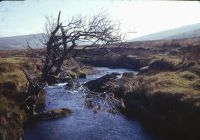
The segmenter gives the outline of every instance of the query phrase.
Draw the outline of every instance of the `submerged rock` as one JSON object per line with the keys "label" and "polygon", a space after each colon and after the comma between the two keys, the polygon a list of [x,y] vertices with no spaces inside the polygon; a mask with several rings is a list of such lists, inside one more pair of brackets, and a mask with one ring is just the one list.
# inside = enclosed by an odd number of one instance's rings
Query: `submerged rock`
{"label": "submerged rock", "polygon": [[66,108],[61,108],[59,109],[55,109],[51,110],[38,113],[34,114],[31,118],[31,119],[36,120],[44,120],[55,119],[70,115],[72,112],[70,109]]}

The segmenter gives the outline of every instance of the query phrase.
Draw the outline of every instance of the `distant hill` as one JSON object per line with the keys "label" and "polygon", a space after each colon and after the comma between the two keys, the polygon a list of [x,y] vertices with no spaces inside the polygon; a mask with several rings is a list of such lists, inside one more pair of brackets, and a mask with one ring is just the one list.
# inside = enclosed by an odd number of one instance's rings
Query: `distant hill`
{"label": "distant hill", "polygon": [[16,36],[8,37],[4,37],[0,38],[0,50],[7,50],[18,49],[22,49],[26,47],[27,45],[27,41],[29,41],[31,46],[31,47],[36,48],[41,48],[42,45],[41,44],[40,39],[42,39],[43,34],[33,34],[29,35]]}
{"label": "distant hill", "polygon": [[[25,48],[27,45],[27,41],[29,41],[32,48],[41,48],[42,46],[41,42],[39,41],[44,38],[45,35],[41,33],[42,34],[38,34],[24,35],[20,36],[4,37],[0,38],[0,50],[6,50],[21,49]],[[76,43],[79,45],[84,45],[91,44],[91,42],[87,41],[89,42],[83,42],[77,41]]]}
{"label": "distant hill", "polygon": [[154,40],[163,40],[180,39],[187,38],[200,37],[200,23],[196,24],[195,24],[184,26],[177,28],[163,31],[147,35],[141,37],[135,38],[129,41],[137,41]]}
{"label": "distant hill", "polygon": [[[200,37],[200,23],[196,24],[195,24],[184,26],[177,28],[159,32],[147,35],[129,40],[130,42],[135,41],[139,41],[158,40],[167,40],[178,39],[191,38]],[[42,46],[40,41],[42,38],[44,34],[40,33],[42,34],[38,34],[24,35],[20,36],[4,37],[0,38],[0,50],[6,50],[19,49],[23,49],[27,45],[27,41],[29,41],[31,46],[34,48],[41,48],[41,46]],[[79,45],[91,44],[89,42],[78,42]]]}

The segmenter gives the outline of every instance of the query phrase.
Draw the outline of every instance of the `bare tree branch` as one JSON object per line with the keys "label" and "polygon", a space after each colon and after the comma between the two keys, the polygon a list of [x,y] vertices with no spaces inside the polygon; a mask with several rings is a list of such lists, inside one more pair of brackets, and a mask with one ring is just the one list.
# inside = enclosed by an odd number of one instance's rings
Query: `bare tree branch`
{"label": "bare tree branch", "polygon": [[64,26],[60,20],[61,16],[61,12],[59,12],[57,20],[58,21],[47,19],[46,30],[47,35],[46,50],[46,56],[45,63],[43,67],[43,79],[46,80],[51,75],[56,75],[61,71],[61,67],[63,63],[64,60],[73,56],[75,55],[72,53],[76,47],[80,45],[80,43],[85,43],[85,45],[82,49],[86,49],[90,47],[98,47],[105,48],[114,43],[117,44],[122,42],[122,34],[120,33],[119,26],[108,19],[108,16],[104,14],[99,14],[89,18],[81,16],[72,17],[65,26]]}

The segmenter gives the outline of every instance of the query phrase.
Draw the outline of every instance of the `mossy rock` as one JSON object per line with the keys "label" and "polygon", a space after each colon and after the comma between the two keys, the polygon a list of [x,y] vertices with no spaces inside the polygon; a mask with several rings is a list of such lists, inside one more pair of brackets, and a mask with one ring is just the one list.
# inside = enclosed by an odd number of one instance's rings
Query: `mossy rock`
{"label": "mossy rock", "polygon": [[35,114],[31,117],[31,119],[36,120],[44,120],[55,119],[67,116],[69,116],[72,112],[70,109],[66,108],[61,108],[59,109],[55,109],[47,111],[42,112]]}

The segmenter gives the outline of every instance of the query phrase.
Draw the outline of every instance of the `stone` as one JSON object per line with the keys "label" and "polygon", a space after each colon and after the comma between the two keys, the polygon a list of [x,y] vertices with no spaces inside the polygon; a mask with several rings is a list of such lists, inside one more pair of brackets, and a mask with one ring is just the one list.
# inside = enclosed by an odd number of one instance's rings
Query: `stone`
{"label": "stone", "polygon": [[55,119],[70,115],[72,112],[70,109],[66,108],[62,108],[58,109],[55,109],[47,111],[42,112],[35,114],[31,117],[31,119],[36,120],[44,120]]}

